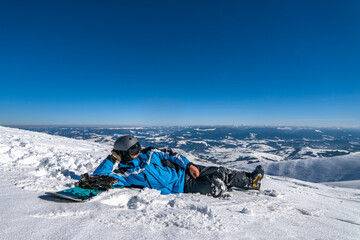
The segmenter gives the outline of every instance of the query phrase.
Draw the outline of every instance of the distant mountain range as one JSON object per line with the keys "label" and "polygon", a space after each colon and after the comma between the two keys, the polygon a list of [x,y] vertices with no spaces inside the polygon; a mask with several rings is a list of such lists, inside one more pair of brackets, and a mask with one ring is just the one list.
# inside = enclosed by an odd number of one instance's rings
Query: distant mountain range
{"label": "distant mountain range", "polygon": [[360,152],[360,129],[334,128],[287,127],[270,127],[222,126],[206,127],[202,126],[196,127],[124,127],[109,128],[99,127],[25,127],[20,128],[44,133],[91,141],[112,145],[115,140],[119,137],[126,134],[131,134],[136,136],[144,147],[151,146],[162,148],[174,148],[192,154],[198,160],[235,166],[246,163],[283,161],[285,160],[304,159],[314,157],[323,158],[351,154],[349,153]]}

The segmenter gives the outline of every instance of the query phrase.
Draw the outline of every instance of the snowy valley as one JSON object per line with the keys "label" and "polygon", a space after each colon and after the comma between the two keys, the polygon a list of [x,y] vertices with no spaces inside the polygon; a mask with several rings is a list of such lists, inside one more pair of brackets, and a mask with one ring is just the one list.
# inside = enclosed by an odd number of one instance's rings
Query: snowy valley
{"label": "snowy valley", "polygon": [[[240,189],[233,189],[219,199],[196,194],[161,195],[159,191],[147,189],[114,189],[97,196],[89,202],[77,203],[57,199],[44,194],[45,191],[61,190],[72,186],[79,178],[80,174],[91,173],[108,154],[112,145],[107,141],[88,141],[0,126],[0,174],[1,178],[0,209],[1,216],[0,239],[164,239],[360,239],[360,154],[355,152],[344,155],[320,158],[312,157],[286,161],[283,156],[277,161],[260,161],[265,167],[266,172],[261,191],[244,191]],[[201,154],[195,155],[183,148],[179,138],[176,146],[187,158],[200,164],[217,164],[211,161],[202,161]],[[217,162],[237,169],[252,169],[259,161],[237,163]],[[214,157],[222,150],[214,145],[203,152]],[[250,149],[275,150],[256,143]],[[233,144],[238,144],[239,148],[246,148],[245,143],[235,143],[230,139],[223,139]],[[193,144],[205,144],[200,141]],[[358,146],[357,142],[352,146]]]}

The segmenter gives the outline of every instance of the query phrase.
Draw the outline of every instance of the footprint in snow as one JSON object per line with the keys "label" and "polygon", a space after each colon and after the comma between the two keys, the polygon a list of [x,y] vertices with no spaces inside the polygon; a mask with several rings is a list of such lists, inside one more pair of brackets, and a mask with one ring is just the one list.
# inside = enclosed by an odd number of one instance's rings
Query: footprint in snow
{"label": "footprint in snow", "polygon": [[252,214],[252,211],[249,209],[245,207],[240,211],[239,210],[240,213],[247,214]]}
{"label": "footprint in snow", "polygon": [[302,187],[305,187],[313,189],[320,189],[318,187],[312,186],[310,185],[297,182],[294,182],[294,184]]}
{"label": "footprint in snow", "polygon": [[59,218],[66,218],[70,217],[74,218],[78,218],[89,215],[90,213],[90,211],[49,211],[51,212],[42,213],[38,213],[30,215],[31,217],[40,218],[54,219]]}
{"label": "footprint in snow", "polygon": [[319,217],[321,215],[322,211],[317,209],[313,210],[307,210],[298,208],[297,210],[302,214],[308,216],[312,216]]}
{"label": "footprint in snow", "polygon": [[272,197],[276,197],[280,196],[280,193],[277,191],[273,189],[269,190],[265,190],[263,191],[264,195],[265,195]]}

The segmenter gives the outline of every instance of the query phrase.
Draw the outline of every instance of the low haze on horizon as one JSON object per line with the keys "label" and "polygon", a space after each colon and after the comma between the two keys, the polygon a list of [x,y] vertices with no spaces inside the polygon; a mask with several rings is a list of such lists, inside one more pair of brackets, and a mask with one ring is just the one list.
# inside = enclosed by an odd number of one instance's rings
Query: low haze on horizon
{"label": "low haze on horizon", "polygon": [[0,125],[82,125],[143,126],[200,126],[223,125],[256,126],[360,127],[360,5],[359,1],[249,1],[123,1],[106,2],[92,1],[1,1],[0,6],[0,52]]}
{"label": "low haze on horizon", "polygon": [[285,130],[308,129],[349,129],[360,130],[360,127],[356,126],[339,126],[331,125],[327,126],[313,125],[261,125],[241,124],[223,125],[219,124],[207,125],[196,124],[186,125],[187,124],[179,125],[133,125],[110,125],[112,124],[105,125],[95,124],[91,125],[81,124],[75,125],[77,124],[52,124],[48,125],[38,124],[17,124],[15,125],[10,124],[6,125],[1,125],[5,127],[16,128],[26,128],[24,129],[31,128],[93,128],[116,129],[137,129],[158,127],[161,128],[200,128],[204,129],[211,128],[213,129],[226,127],[233,128],[276,128]]}

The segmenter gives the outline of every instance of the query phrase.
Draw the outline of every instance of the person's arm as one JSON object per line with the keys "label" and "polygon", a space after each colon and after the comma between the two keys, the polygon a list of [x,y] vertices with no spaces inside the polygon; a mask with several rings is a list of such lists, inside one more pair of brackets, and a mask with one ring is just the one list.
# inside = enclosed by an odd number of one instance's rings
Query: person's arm
{"label": "person's arm", "polygon": [[187,158],[180,154],[175,154],[177,155],[172,156],[169,154],[161,152],[157,152],[158,156],[159,154],[160,159],[168,160],[175,164],[184,169],[186,169],[187,166],[190,162]]}
{"label": "person's arm", "polygon": [[166,153],[158,152],[160,156],[161,157],[166,160],[168,160],[176,164],[184,169],[188,169],[189,172],[191,176],[195,179],[200,175],[200,173],[197,167],[194,166],[187,158],[180,154],[176,154],[175,156],[171,156],[171,155]]}
{"label": "person's arm", "polygon": [[112,151],[112,155],[109,155],[96,169],[93,174],[95,176],[99,176],[104,175],[111,176],[119,180],[119,181],[120,182],[115,185],[124,186],[129,186],[132,185],[128,183],[125,178],[119,175],[115,174],[111,174],[111,173],[116,162],[117,161],[121,161],[121,160],[120,156],[113,152]]}
{"label": "person's arm", "polygon": [[116,162],[117,161],[115,157],[111,155],[109,155],[96,169],[93,174],[94,175],[100,176],[105,174],[106,175],[110,174],[112,172],[114,165]]}

